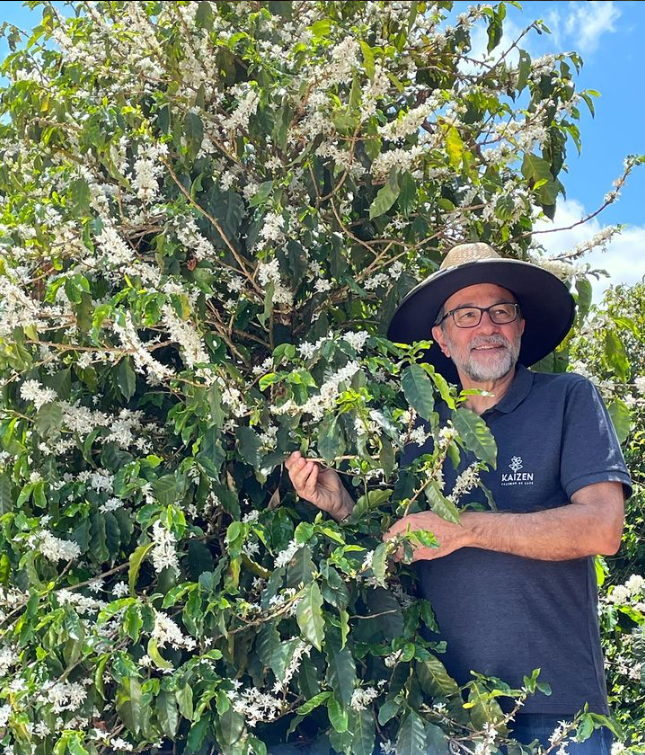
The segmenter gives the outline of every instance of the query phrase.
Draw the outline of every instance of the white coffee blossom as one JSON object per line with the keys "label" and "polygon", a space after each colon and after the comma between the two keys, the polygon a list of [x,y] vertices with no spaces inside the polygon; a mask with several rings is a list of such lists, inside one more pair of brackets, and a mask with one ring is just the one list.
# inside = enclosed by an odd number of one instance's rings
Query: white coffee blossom
{"label": "white coffee blossom", "polygon": [[195,328],[188,323],[180,319],[171,305],[167,304],[162,309],[164,323],[168,330],[171,339],[179,345],[184,360],[188,367],[193,368],[199,363],[209,363],[210,359],[206,351],[201,337]]}
{"label": "white coffee blossom", "polygon": [[357,332],[349,331],[342,334],[342,339],[348,343],[359,353],[364,349],[365,344],[369,337],[369,333],[365,331]]}
{"label": "white coffee blossom", "polygon": [[455,503],[463,496],[475,488],[479,482],[479,464],[475,462],[462,472],[457,478],[452,491],[448,497],[448,499]]}
{"label": "white coffee blossom", "polygon": [[153,543],[154,544],[151,550],[151,556],[155,570],[159,573],[165,568],[171,568],[177,575],[179,572],[179,563],[175,547],[176,540],[173,534],[162,525],[160,521],[156,521],[153,525],[152,535]]}
{"label": "white coffee blossom", "polygon": [[56,563],[61,560],[66,561],[74,560],[80,556],[81,550],[77,543],[67,540],[60,539],[47,530],[41,530],[38,535],[38,550],[48,559]]}
{"label": "white coffee blossom", "polygon": [[298,550],[302,547],[302,544],[294,540],[292,540],[285,549],[278,554],[275,559],[275,568],[280,568],[288,565],[295,555]]}
{"label": "white coffee blossom", "polygon": [[230,690],[229,695],[233,709],[244,717],[248,727],[253,728],[260,722],[270,722],[278,718],[284,706],[283,700],[272,695],[264,692],[255,687],[246,687],[241,690]]}
{"label": "white coffee blossom", "polygon": [[636,574],[632,574],[626,582],[625,585],[629,591],[632,596],[636,596],[644,590],[645,586],[645,579],[643,576]]}
{"label": "white coffee blossom", "polygon": [[178,626],[167,614],[155,610],[155,621],[153,630],[151,636],[160,648],[164,647],[168,644],[177,649],[185,648],[192,651],[196,645],[195,640],[191,637],[184,635]]}
{"label": "white coffee blossom", "polygon": [[379,696],[379,692],[374,687],[366,687],[364,688],[359,688],[355,689],[351,697],[350,706],[353,710],[358,711],[365,709]]}
{"label": "white coffee blossom", "polygon": [[262,262],[258,264],[257,273],[258,281],[265,289],[271,283],[274,289],[273,296],[273,301],[277,304],[284,304],[290,306],[293,304],[293,294],[282,282],[280,275],[278,258],[275,258],[267,263]]}
{"label": "white coffee blossom", "polygon": [[115,598],[119,598],[127,596],[129,593],[129,588],[126,582],[122,581],[115,584],[112,589],[112,593]]}
{"label": "white coffee blossom", "polygon": [[20,389],[20,394],[23,400],[33,402],[37,411],[44,405],[56,401],[58,397],[55,391],[45,387],[35,379],[25,380]]}

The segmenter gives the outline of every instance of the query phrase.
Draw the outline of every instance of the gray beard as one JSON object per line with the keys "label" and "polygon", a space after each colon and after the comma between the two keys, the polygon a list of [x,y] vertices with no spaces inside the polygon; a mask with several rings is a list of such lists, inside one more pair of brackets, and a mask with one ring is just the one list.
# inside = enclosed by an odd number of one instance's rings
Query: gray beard
{"label": "gray beard", "polygon": [[[493,335],[476,339],[469,345],[471,350],[465,359],[462,359],[458,349],[455,349],[451,341],[447,339],[453,361],[458,370],[466,375],[475,382],[486,382],[501,379],[514,369],[519,357],[521,342],[519,337],[512,342],[500,335]],[[472,348],[484,345],[493,345],[505,347],[505,351],[492,364],[478,364],[472,352]]]}

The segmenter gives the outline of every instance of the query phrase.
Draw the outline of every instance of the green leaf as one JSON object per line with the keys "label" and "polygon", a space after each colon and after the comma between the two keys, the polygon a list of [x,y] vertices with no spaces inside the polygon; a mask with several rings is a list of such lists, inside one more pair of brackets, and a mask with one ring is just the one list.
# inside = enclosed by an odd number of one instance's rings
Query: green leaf
{"label": "green leaf", "polygon": [[400,727],[396,743],[396,751],[397,755],[417,755],[426,751],[426,737],[423,719],[415,711],[410,711]]}
{"label": "green leaf", "polygon": [[485,723],[489,723],[496,724],[504,720],[504,714],[498,702],[492,697],[475,682],[470,689],[468,697],[468,704],[470,717],[473,724],[478,730],[483,729]]}
{"label": "green leaf", "polygon": [[35,420],[35,428],[38,434],[44,438],[59,434],[62,423],[62,409],[58,403],[49,403],[42,406],[37,412]]}
{"label": "green leaf", "polygon": [[237,429],[238,446],[240,455],[245,461],[256,469],[259,469],[261,465],[261,442],[257,434],[249,426],[242,426]]}
{"label": "green leaf", "polygon": [[[198,753],[201,749],[211,723],[210,716],[206,714],[201,716],[201,718],[193,724],[188,734],[186,752],[191,754]],[[223,722],[222,719],[226,718],[226,714],[218,721],[221,730]]]}
{"label": "green leaf", "polygon": [[450,409],[454,410],[456,406],[456,402],[448,383],[442,375],[434,371],[432,371],[430,376],[442,399]]}
{"label": "green leaf", "polygon": [[200,445],[200,452],[196,458],[206,471],[209,476],[214,479],[218,479],[222,465],[225,460],[225,454],[221,442],[221,429],[217,426],[213,426],[203,433]]}
{"label": "green leaf", "polygon": [[328,700],[332,693],[329,691],[325,691],[316,695],[296,709],[296,713],[301,716],[305,716]]}
{"label": "green leaf", "polygon": [[359,497],[347,521],[353,523],[361,521],[369,511],[377,508],[390,499],[393,490],[373,490],[368,492],[364,495]]}
{"label": "green leaf", "polygon": [[211,30],[213,28],[214,14],[211,5],[211,3],[204,0],[205,1],[199,2],[195,16],[195,23],[198,28]]}
{"label": "green leaf", "polygon": [[425,727],[427,751],[433,755],[452,755],[449,738],[438,726],[426,722]]}
{"label": "green leaf", "polygon": [[136,374],[131,365],[131,361],[129,357],[124,357],[119,363],[115,371],[117,384],[121,393],[126,400],[129,401],[135,393],[136,387]]}
{"label": "green leaf", "polygon": [[329,35],[331,31],[331,18],[324,18],[317,21],[309,27],[310,30],[315,37],[324,37]]}
{"label": "green leaf", "polygon": [[0,516],[10,512],[13,510],[12,484],[10,478],[5,472],[0,475]]}
{"label": "green leaf", "polygon": [[416,662],[417,677],[425,693],[435,696],[439,696],[448,697],[460,695],[460,689],[458,684],[448,673],[444,665],[437,657],[430,655],[430,657],[422,662]]}
{"label": "green leaf", "polygon": [[445,144],[450,164],[455,170],[460,170],[462,165],[465,149],[464,144],[459,133],[455,125],[448,128],[446,135]]}
{"label": "green leaf", "polygon": [[168,670],[173,670],[174,668],[173,664],[162,657],[158,650],[157,643],[153,638],[150,638],[147,645],[147,653],[157,667],[158,668]]}
{"label": "green leaf", "polygon": [[244,717],[235,711],[231,707],[219,716],[216,725],[218,739],[227,745],[231,745],[237,742],[240,738],[244,730]]}
{"label": "green leaf", "polygon": [[147,544],[141,545],[129,556],[129,585],[130,595],[136,596],[136,584],[141,566],[143,560],[153,545],[153,543],[149,543]]}
{"label": "green leaf", "polygon": [[577,315],[580,321],[582,321],[589,311],[592,301],[592,286],[590,282],[587,278],[580,278],[576,280],[577,302]]}
{"label": "green leaf", "polygon": [[322,611],[323,599],[317,582],[312,582],[303,590],[303,595],[297,605],[296,614],[297,621],[303,636],[319,651],[322,649],[322,642],[324,638],[324,622]]}
{"label": "green leaf", "polygon": [[387,560],[388,556],[388,547],[386,543],[380,543],[375,550],[372,561],[372,571],[377,582],[381,586],[386,587]]}
{"label": "green leaf", "polygon": [[156,699],[157,716],[162,729],[165,735],[173,741],[178,731],[179,723],[179,713],[176,700],[173,694],[163,689],[159,694]]}
{"label": "green leaf", "polygon": [[362,53],[365,72],[370,81],[373,81],[375,70],[375,62],[374,53],[369,44],[361,40],[360,45]]}
{"label": "green leaf", "polygon": [[425,488],[425,494],[433,512],[447,521],[457,524],[459,524],[459,512],[457,506],[440,491],[438,483],[432,482]]}
{"label": "green leaf", "polygon": [[152,483],[152,488],[154,496],[163,507],[170,506],[177,500],[177,485],[175,476],[170,473],[159,478]]}
{"label": "green leaf", "polygon": [[434,410],[434,390],[433,383],[426,372],[420,365],[412,364],[405,368],[401,378],[402,388],[406,399],[422,418],[426,419],[430,419]]}
{"label": "green leaf", "polygon": [[141,685],[138,679],[134,677],[126,677],[122,681],[117,689],[116,700],[116,707],[120,718],[128,729],[135,735],[139,734],[141,726],[142,710],[142,690]]}
{"label": "green leaf", "polygon": [[322,458],[330,465],[338,457],[344,454],[346,447],[342,429],[338,417],[334,416],[332,417],[328,416],[323,419],[318,428],[317,439],[318,450]]}
{"label": "green leaf", "polygon": [[175,697],[178,704],[181,715],[188,720],[192,720],[194,715],[193,700],[193,692],[191,686],[188,684],[185,685],[176,690]]}
{"label": "green leaf", "polygon": [[523,91],[527,84],[531,69],[531,59],[529,54],[523,49],[519,49],[518,80],[517,78],[516,88],[518,92]]}
{"label": "green leaf", "polygon": [[352,743],[352,755],[372,755],[374,750],[375,730],[374,714],[371,708],[366,708],[357,712],[353,717],[353,727],[354,737]]}
{"label": "green leaf", "polygon": [[629,380],[630,372],[631,371],[629,358],[622,340],[616,332],[612,329],[605,330],[604,347],[604,353],[605,361],[608,367],[621,381],[626,382]]}
{"label": "green leaf", "polygon": [[400,191],[399,200],[399,206],[403,215],[407,217],[412,213],[416,206],[417,186],[415,180],[409,172],[405,171],[401,176],[399,180]]}
{"label": "green leaf", "polygon": [[378,714],[378,721],[381,726],[384,726],[398,714],[401,704],[395,700],[390,699],[380,706]]}
{"label": "green leaf", "polygon": [[184,135],[187,142],[188,156],[191,160],[195,157],[201,148],[204,134],[204,130],[203,123],[199,115],[195,112],[191,110],[187,114],[184,121]]}
{"label": "green leaf", "polygon": [[327,660],[328,664],[327,675],[327,680],[335,695],[345,707],[349,706],[355,685],[356,675],[356,669],[354,659],[350,650],[347,646],[342,649],[340,635],[327,635]]}
{"label": "green leaf", "polygon": [[221,428],[225,421],[226,417],[225,413],[222,408],[221,399],[221,392],[219,386],[214,382],[207,391],[206,396],[210,410],[213,423],[216,427]]}
{"label": "green leaf", "polygon": [[608,410],[616,432],[619,441],[622,445],[627,439],[631,431],[632,419],[632,415],[631,411],[624,401],[616,397],[608,406]]}
{"label": "green leaf", "polygon": [[371,205],[369,209],[369,216],[370,220],[381,216],[387,212],[394,204],[399,196],[400,192],[397,173],[394,170],[390,175],[387,183],[380,189]]}
{"label": "green leaf", "polygon": [[537,191],[538,197],[543,204],[550,205],[554,204],[562,184],[555,180],[551,170],[551,164],[545,159],[532,154],[525,154],[521,169],[524,176]]}
{"label": "green leaf", "polygon": [[487,463],[492,467],[496,469],[497,446],[494,438],[484,420],[470,409],[460,408],[453,413],[452,420],[457,432],[466,445],[468,449],[472,451],[478,459]]}
{"label": "green leaf", "polygon": [[335,696],[331,696],[328,700],[327,705],[328,713],[330,722],[335,730],[340,733],[347,731],[348,729],[349,718],[347,710]]}

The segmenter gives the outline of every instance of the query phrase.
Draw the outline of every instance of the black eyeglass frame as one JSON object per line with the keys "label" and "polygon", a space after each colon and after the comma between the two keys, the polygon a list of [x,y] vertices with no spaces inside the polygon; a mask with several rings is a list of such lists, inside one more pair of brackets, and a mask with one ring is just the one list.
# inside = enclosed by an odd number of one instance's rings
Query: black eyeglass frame
{"label": "black eyeglass frame", "polygon": [[[516,321],[520,313],[519,304],[515,302],[499,302],[488,307],[480,307],[472,305],[462,305],[444,314],[442,318],[435,325],[440,326],[448,317],[453,316],[453,321],[456,327],[463,329],[467,329],[477,327],[481,323],[484,312],[488,313],[489,317],[494,324],[501,325],[510,324]],[[480,311],[480,316],[477,322],[471,325],[459,325],[454,317],[454,313],[466,309],[472,309]],[[491,312],[495,307],[499,307],[501,305],[510,305],[514,307],[515,315],[512,319],[501,323],[496,321]]]}

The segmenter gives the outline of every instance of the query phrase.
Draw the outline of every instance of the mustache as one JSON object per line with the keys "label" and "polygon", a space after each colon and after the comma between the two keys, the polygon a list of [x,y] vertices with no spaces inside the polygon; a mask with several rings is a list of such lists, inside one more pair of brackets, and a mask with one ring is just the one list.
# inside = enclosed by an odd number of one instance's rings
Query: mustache
{"label": "mustache", "polygon": [[470,350],[483,346],[502,346],[510,349],[510,342],[502,334],[494,334],[489,336],[480,336],[475,338],[470,344]]}

